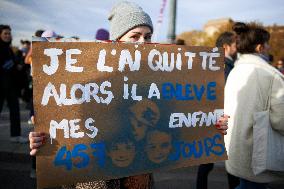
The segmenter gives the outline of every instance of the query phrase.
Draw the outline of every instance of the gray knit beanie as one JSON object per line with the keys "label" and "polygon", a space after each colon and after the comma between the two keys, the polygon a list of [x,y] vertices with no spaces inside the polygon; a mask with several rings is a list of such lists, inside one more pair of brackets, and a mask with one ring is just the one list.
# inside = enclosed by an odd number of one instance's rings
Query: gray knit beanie
{"label": "gray knit beanie", "polygon": [[153,27],[152,22],[150,17],[147,13],[143,11],[143,9],[136,4],[132,2],[131,2],[124,1],[119,3],[113,7],[108,18],[110,22],[110,40],[117,40],[130,30],[137,26],[148,26],[151,30],[152,34],[153,32]]}

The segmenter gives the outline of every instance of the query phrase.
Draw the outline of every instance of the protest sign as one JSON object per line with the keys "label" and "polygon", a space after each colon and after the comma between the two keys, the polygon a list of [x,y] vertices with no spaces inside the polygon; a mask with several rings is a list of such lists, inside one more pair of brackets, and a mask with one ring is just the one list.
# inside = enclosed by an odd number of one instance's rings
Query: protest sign
{"label": "protest sign", "polygon": [[37,180],[39,188],[48,187],[94,180],[117,178],[145,173],[225,160],[227,157],[222,135],[213,126],[218,118],[223,114],[223,100],[224,80],[223,65],[224,55],[222,49],[205,47],[192,47],[173,45],[83,42],[33,42],[33,76],[36,131],[43,131],[49,136],[37,155]]}

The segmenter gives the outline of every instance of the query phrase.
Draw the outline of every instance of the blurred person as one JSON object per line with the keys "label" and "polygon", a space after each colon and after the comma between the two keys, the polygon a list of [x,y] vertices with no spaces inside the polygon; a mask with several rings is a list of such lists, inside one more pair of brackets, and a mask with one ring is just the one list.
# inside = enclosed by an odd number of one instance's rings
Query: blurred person
{"label": "blurred person", "polygon": [[[26,56],[24,62],[26,63],[24,64],[30,65],[30,76],[32,76],[32,48],[30,47],[28,52]],[[34,117],[33,101],[32,97],[31,100],[30,117],[31,117],[29,121],[29,124],[34,124],[33,119],[34,121],[33,115]],[[41,37],[44,32],[44,30],[40,30],[42,29],[38,30],[37,30],[34,35],[36,37]],[[29,87],[31,91],[31,95],[33,93],[32,86],[32,80],[30,80]]]}
{"label": "blurred person", "polygon": [[[32,60],[32,56],[31,58],[32,52],[32,48],[30,47],[28,52],[25,58],[25,62],[26,64],[30,64],[31,66]],[[34,35],[36,37],[41,37],[41,36],[44,31],[45,30],[37,30]]]}
{"label": "blurred person", "polygon": [[[135,3],[125,1],[117,4],[113,7],[108,18],[110,22],[110,40],[125,42],[139,43],[150,42],[152,37],[153,32],[153,28],[152,21],[149,15],[140,7]],[[116,188],[147,189],[153,187],[153,181],[152,174],[142,174],[144,175],[131,176],[119,179],[114,179],[107,181],[97,181],[86,183],[80,183],[76,185],[76,188],[97,188],[95,189],[104,188]],[[31,132],[29,136],[30,142],[31,155],[36,155],[46,136],[43,132]],[[223,116],[225,117],[220,118],[219,127],[217,128],[221,133],[226,134],[227,124],[227,116]]]}
{"label": "blurred person", "polygon": [[284,58],[280,59],[279,59],[276,64],[276,68],[283,74],[284,74]]}
{"label": "blurred person", "polygon": [[95,38],[97,40],[109,40],[109,34],[108,30],[104,29],[105,28],[101,28],[97,30]]}
{"label": "blurred person", "polygon": [[272,65],[274,61],[274,56],[271,54],[269,54],[268,57],[268,62]]}
{"label": "blurred person", "polygon": [[[32,77],[32,72],[31,68],[32,64],[32,49],[31,46],[25,58],[25,64],[30,66],[30,78],[33,78]],[[30,178],[36,178],[36,157],[34,156],[32,156],[32,162],[30,174]],[[33,98],[31,98],[30,105],[30,120],[29,118],[28,122],[30,125],[34,125],[34,111],[33,102]],[[34,35],[36,37],[41,37],[41,36],[44,31],[40,29],[36,31]],[[32,81],[32,79],[30,79],[29,82],[29,87],[32,97],[33,92]]]}
{"label": "blurred person", "polygon": [[16,57],[18,57],[20,64],[21,68],[19,74],[18,72],[18,76],[22,79],[20,79],[21,88],[21,92],[20,94],[21,98],[25,103],[26,101],[26,108],[29,109],[31,108],[32,93],[31,86],[31,81],[32,79],[30,73],[30,69],[31,69],[29,64],[25,64],[25,59],[31,48],[31,42],[27,40],[21,40],[22,47],[20,49],[16,55]]}
{"label": "blurred person", "polygon": [[1,113],[5,100],[7,100],[8,105],[10,113],[10,142],[18,142],[22,143],[27,142],[27,139],[21,136],[20,115],[19,101],[18,97],[17,84],[17,66],[14,53],[11,48],[11,44],[12,40],[11,30],[10,26],[6,25],[0,25],[0,92],[0,113]]}
{"label": "blurred person", "polygon": [[185,45],[185,40],[181,39],[177,39],[175,43],[177,44],[175,45]]}
{"label": "blurred person", "polygon": [[70,38],[74,39],[78,41],[81,39],[77,36],[71,36]]}
{"label": "blurred person", "polygon": [[21,41],[21,46],[20,51],[22,52],[22,56],[25,57],[27,54],[31,46],[31,42],[28,40],[21,40],[20,43]]}
{"label": "blurred person", "polygon": [[55,34],[55,31],[51,30],[46,30],[41,34],[41,38],[42,37],[50,38],[55,37],[55,38],[59,36],[56,32]]}
{"label": "blurred person", "polygon": [[219,47],[223,47],[225,55],[225,68],[224,66],[225,82],[230,72],[233,68],[234,67],[234,63],[237,57],[236,41],[236,37],[234,33],[230,32],[224,32],[220,34],[216,41],[216,46]]}
{"label": "blurred person", "polygon": [[[31,80],[32,72],[32,47],[30,46],[29,50],[24,60],[25,64],[28,65],[29,65],[30,69],[29,73],[30,77],[29,83],[29,87],[31,95],[32,95],[33,92],[32,87],[32,78]],[[29,121],[28,120],[29,124],[34,124],[32,120],[33,120],[34,111],[33,108],[33,100],[31,97],[30,106],[30,115],[31,119]],[[36,37],[41,37],[42,33],[44,33],[44,30],[37,30],[34,35]]]}
{"label": "blurred person", "polygon": [[[30,47],[28,52],[26,56],[24,62],[26,63],[24,64],[30,65],[30,76],[32,76],[32,72],[31,68],[32,64],[32,48]],[[33,104],[33,100],[31,97],[31,105],[30,114],[31,120],[30,118],[29,124],[34,124],[34,117],[33,119],[34,113]],[[41,37],[41,36],[44,32],[44,30],[37,30],[34,35],[36,37]],[[31,95],[33,93],[32,86],[32,80],[30,80],[29,87],[31,91]]]}
{"label": "blurred person", "polygon": [[34,36],[39,37],[41,37],[42,33],[46,30],[39,29],[38,31],[37,29],[34,35]]}
{"label": "blurred person", "polygon": [[[234,67],[234,63],[237,57],[236,40],[236,36],[233,32],[229,32],[228,31],[221,33],[218,37],[216,41],[216,47],[222,47],[224,50],[225,57],[224,62],[224,71],[225,81],[226,81],[229,74]],[[215,163],[210,163],[208,164],[203,164],[199,165],[198,169],[196,187],[198,189],[207,189],[208,183],[208,177],[209,173],[213,170],[214,164]],[[236,177],[228,173],[228,177],[229,187],[230,189],[234,189],[239,183],[239,179]]]}
{"label": "blurred person", "polygon": [[228,133],[225,137],[225,143],[228,154],[228,160],[225,161],[226,169],[229,173],[240,178],[240,183],[237,189],[265,189],[268,183],[279,180],[284,179],[284,174],[270,172],[266,172],[256,175],[252,171],[253,132],[254,118],[254,114],[264,110],[268,97],[270,97],[270,123],[274,130],[284,136],[284,77],[275,68],[268,64],[268,58],[270,33],[262,27],[238,22],[234,24],[233,29],[237,34],[237,50],[240,55],[235,63],[234,69],[229,74],[225,88],[225,102],[224,109],[225,113],[230,115]]}

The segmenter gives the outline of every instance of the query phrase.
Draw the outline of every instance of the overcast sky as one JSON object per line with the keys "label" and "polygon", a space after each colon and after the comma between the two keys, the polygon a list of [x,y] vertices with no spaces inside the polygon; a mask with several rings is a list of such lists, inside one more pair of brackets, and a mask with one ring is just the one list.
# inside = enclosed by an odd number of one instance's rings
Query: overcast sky
{"label": "overcast sky", "polygon": [[[66,37],[74,36],[78,36],[83,39],[94,39],[95,34],[97,29],[102,28],[109,29],[109,24],[107,18],[109,12],[112,6],[118,0],[0,0],[0,24],[8,24],[12,27],[13,41],[14,46],[19,44],[20,39],[31,39],[31,37],[37,29],[51,29]],[[257,21],[261,22],[265,25],[271,25],[273,24],[284,25],[284,0],[177,0],[177,12],[176,33],[179,34],[185,31],[196,30],[201,30],[204,24],[211,19],[225,18],[229,17],[234,20],[243,21]],[[154,25],[156,25],[162,1],[163,0],[131,0],[138,3],[151,17]],[[157,41],[165,41],[167,36],[168,14],[168,3],[165,9],[163,22],[158,35]]]}

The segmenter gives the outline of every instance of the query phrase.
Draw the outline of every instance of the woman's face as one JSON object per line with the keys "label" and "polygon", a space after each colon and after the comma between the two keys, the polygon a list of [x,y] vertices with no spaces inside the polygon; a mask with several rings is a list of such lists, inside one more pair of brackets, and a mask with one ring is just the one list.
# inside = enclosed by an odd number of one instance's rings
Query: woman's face
{"label": "woman's face", "polygon": [[8,43],[9,42],[12,40],[11,31],[9,29],[6,29],[2,30],[2,31],[0,35],[1,40]]}
{"label": "woman's face", "polygon": [[225,49],[225,56],[229,56],[234,59],[235,58],[237,53],[236,42],[232,42],[234,43],[229,44],[231,45],[227,44],[224,45]]}
{"label": "woman's face", "polygon": [[126,167],[130,165],[133,161],[135,156],[135,147],[133,143],[132,142],[128,142],[126,143],[119,143],[112,145],[110,150],[108,154],[112,160],[112,163],[118,167]]}
{"label": "woman's face", "polygon": [[119,39],[119,41],[130,42],[142,42],[140,43],[147,42],[151,42],[152,33],[149,27],[147,26],[139,26],[129,31]]}

